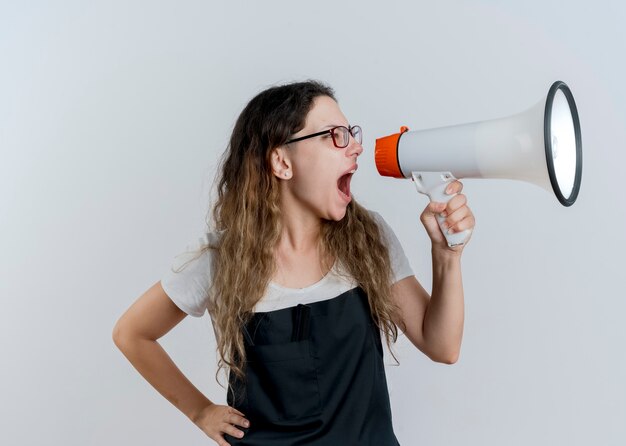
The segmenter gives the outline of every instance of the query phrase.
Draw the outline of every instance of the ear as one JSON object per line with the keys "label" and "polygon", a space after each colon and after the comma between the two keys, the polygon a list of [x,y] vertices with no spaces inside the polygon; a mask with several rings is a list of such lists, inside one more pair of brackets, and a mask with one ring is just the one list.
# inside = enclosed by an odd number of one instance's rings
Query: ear
{"label": "ear", "polygon": [[282,179],[286,179],[290,178],[293,172],[292,165],[288,152],[284,146],[280,146],[272,149],[270,157],[272,171],[275,176]]}

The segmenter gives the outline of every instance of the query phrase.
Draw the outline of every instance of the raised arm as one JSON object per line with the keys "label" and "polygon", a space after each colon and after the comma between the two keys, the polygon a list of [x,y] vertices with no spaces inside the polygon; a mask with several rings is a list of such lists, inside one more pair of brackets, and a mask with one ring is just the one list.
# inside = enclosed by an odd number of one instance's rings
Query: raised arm
{"label": "raised arm", "polygon": [[461,246],[449,247],[434,215],[439,213],[446,218],[445,224],[451,232],[458,232],[468,229],[473,230],[476,222],[472,212],[467,205],[467,198],[461,193],[463,186],[461,182],[455,181],[448,186],[448,193],[456,194],[447,204],[430,202],[420,216],[432,243],[432,261],[433,271],[432,298],[414,276],[407,277],[392,286],[392,298],[401,309],[394,319],[397,325],[406,327],[405,334],[412,343],[434,361],[450,364],[456,363],[460,353],[464,322],[464,297],[460,261],[463,250],[469,239]]}

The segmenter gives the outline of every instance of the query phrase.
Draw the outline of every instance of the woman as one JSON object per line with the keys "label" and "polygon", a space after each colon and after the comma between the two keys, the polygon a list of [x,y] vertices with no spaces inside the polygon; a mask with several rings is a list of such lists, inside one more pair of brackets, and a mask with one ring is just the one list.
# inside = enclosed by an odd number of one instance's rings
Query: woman
{"label": "woman", "polygon": [[[460,261],[463,246],[449,248],[436,220],[436,212],[446,216],[450,232],[474,228],[475,222],[458,181],[450,184],[448,193],[459,193],[446,204],[430,203],[420,217],[432,242],[433,280],[432,299],[416,279],[393,231],[379,214],[361,207],[350,194],[350,180],[362,151],[360,126],[351,126],[339,108],[331,88],[313,80],[269,88],[252,99],[237,119],[221,169],[217,201],[213,211],[215,229],[207,233],[198,252],[178,271],[171,271],[136,301],[117,322],[113,335],[116,344],[144,378],[219,445],[398,445],[393,429],[383,361],[381,330],[389,347],[396,341],[398,326],[418,349],[436,362],[453,364],[459,355],[463,326],[463,296]],[[227,405],[213,404],[188,381],[156,341],[189,314],[201,317],[207,309],[211,317],[220,355],[218,371],[229,368]]]}

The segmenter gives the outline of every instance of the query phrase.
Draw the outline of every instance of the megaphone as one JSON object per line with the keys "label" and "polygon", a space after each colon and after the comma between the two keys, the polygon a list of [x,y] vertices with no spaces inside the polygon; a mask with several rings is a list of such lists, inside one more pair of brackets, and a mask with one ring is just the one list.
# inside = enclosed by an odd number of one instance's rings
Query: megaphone
{"label": "megaphone", "polygon": [[[579,118],[574,98],[568,86],[563,81],[556,81],[551,86],[546,97],[527,110],[504,118],[409,132],[408,127],[401,127],[400,132],[376,139],[375,162],[380,175],[398,178],[412,178],[419,192],[428,195],[431,201],[446,203],[454,196],[445,194],[446,185],[458,178],[485,178],[521,180],[537,185],[554,194],[562,205],[571,206],[576,200],[580,189],[582,172],[582,145]],[[470,230],[449,234],[441,226],[446,218],[438,216],[438,221],[450,247],[464,244],[470,236]]]}

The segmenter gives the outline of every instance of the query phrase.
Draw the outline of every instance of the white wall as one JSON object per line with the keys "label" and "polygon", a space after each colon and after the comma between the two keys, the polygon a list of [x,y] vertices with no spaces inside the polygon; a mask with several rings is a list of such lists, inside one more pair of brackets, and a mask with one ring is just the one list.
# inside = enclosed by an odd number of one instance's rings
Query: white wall
{"label": "white wall", "polygon": [[[626,377],[623,276],[626,217],[620,167],[626,163],[624,144],[626,110],[624,5],[616,1],[582,2],[539,1],[513,2],[475,1],[404,2],[162,1],[1,2],[0,15],[0,344],[4,356],[0,370],[0,443],[10,445],[205,445],[214,443],[144,381],[111,342],[111,329],[121,313],[165,272],[174,257],[203,232],[215,168],[238,113],[253,95],[271,84],[317,77],[335,87],[345,116],[364,127],[364,152],[351,190],[364,205],[380,212],[394,228],[421,283],[431,289],[430,244],[418,217],[428,200],[410,182],[379,177],[373,161],[374,138],[396,132],[401,124],[416,129],[494,118],[518,112],[542,99],[553,80],[567,81],[576,98],[582,126],[584,160],[582,190],[574,207],[564,209],[553,196],[533,185],[509,180],[465,180],[465,193],[478,222],[462,260],[467,314],[461,359],[452,366],[433,363],[403,338],[397,346],[402,365],[387,367],[396,433],[402,445],[623,445],[626,440]],[[187,376],[213,401],[225,404],[225,392],[214,380],[216,360],[209,317],[187,319],[160,342]]]}

